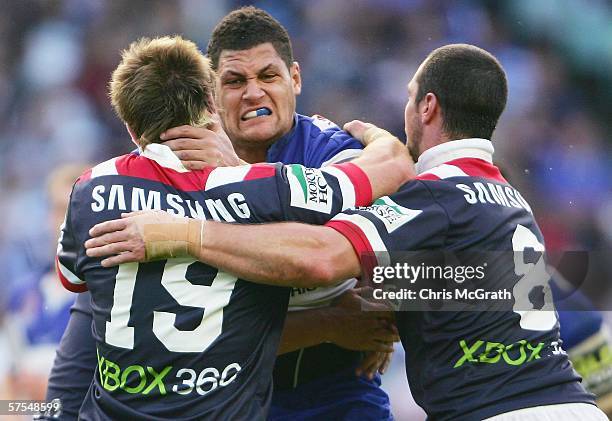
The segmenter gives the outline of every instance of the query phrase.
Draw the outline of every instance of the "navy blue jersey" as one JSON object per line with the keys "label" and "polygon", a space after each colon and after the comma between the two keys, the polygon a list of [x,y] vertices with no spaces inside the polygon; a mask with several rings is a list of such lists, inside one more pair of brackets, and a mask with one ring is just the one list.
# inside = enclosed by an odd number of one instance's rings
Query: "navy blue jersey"
{"label": "navy blue jersey", "polygon": [[[499,270],[487,271],[477,285],[487,291],[495,291],[503,288],[515,292],[505,311],[397,311],[397,324],[406,354],[406,368],[411,390],[417,403],[435,420],[480,419],[521,408],[567,402],[593,402],[590,394],[586,393],[560,344],[557,316],[554,311],[528,311],[532,290],[522,287],[534,265],[523,260],[513,261],[514,251],[544,250],[544,241],[530,208],[519,192],[506,182],[491,161],[492,146],[489,141],[481,139],[465,139],[438,146],[438,150],[426,157],[429,164],[418,180],[405,184],[396,194],[377,200],[372,206],[348,211],[336,216],[328,225],[341,233],[350,241],[365,265],[372,268],[372,252],[445,250],[450,252],[499,251],[500,258],[511,255],[506,265],[489,262],[489,266]],[[389,254],[375,254],[375,265],[388,265]],[[425,289],[432,284],[416,283],[418,289]]]}
{"label": "navy blue jersey", "polygon": [[322,170],[306,168],[300,165],[265,164],[187,171],[168,147],[156,144],[147,146],[143,154],[130,154],[110,160],[95,167],[75,184],[59,244],[57,264],[61,281],[71,290],[89,289],[92,298],[93,334],[97,344],[98,369],[80,412],[81,419],[261,419],[265,416],[271,393],[271,374],[288,300],[288,289],[251,283],[189,258],[173,259],[140,264],[132,263],[106,269],[100,265],[100,259],[88,258],[82,244],[89,238],[88,231],[95,224],[120,217],[120,213],[145,209],[155,209],[186,217],[242,223],[294,220],[322,223],[349,206],[371,200],[371,190],[364,173],[351,163],[335,165]]}
{"label": "navy blue jersey", "polygon": [[[89,292],[78,296],[72,310],[71,321],[60,345],[49,380],[47,399],[60,398],[63,406],[61,419],[76,419],[76,414],[90,384],[96,359],[95,345],[90,330],[91,315],[92,311]],[[318,167],[327,164],[343,162],[360,154],[363,145],[326,119],[317,116],[309,117],[297,113],[294,118],[295,123],[291,131],[272,145],[267,154],[267,162],[281,162],[285,164],[301,164],[307,167]],[[311,289],[315,291],[333,290],[329,296],[333,295],[336,287]],[[86,366],[91,366],[92,370],[88,371]],[[320,299],[317,294],[315,300]]]}

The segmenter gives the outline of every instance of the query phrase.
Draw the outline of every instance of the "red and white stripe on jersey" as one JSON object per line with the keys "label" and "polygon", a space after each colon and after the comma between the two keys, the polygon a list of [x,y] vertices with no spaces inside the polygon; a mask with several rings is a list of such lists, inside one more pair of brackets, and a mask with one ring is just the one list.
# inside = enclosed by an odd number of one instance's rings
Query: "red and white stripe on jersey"
{"label": "red and white stripe on jersey", "polygon": [[[357,214],[339,214],[326,224],[346,237],[352,245],[356,253],[360,258],[364,255],[370,256],[375,255],[375,264],[382,265],[388,264],[388,255],[384,253],[378,253],[388,251],[374,223],[364,216]],[[498,168],[485,160],[474,158],[460,158],[435,167],[421,174],[417,178],[421,180],[440,180],[455,177],[477,177],[506,183]],[[407,220],[412,219],[421,212],[417,212]],[[361,262],[367,266],[367,262]]]}
{"label": "red and white stripe on jersey", "polygon": [[55,263],[57,273],[63,286],[69,291],[79,293],[87,291],[87,287],[86,283],[74,274],[65,266],[60,261],[58,256],[56,256]]}
{"label": "red and white stripe on jersey", "polygon": [[333,176],[338,180],[343,198],[342,210],[357,206],[368,206],[372,201],[372,187],[369,179],[362,169],[353,163],[349,163],[336,164],[322,168],[320,170]]}
{"label": "red and white stripe on jersey", "polygon": [[205,185],[205,190],[209,190],[216,187],[242,181],[264,178],[273,177],[275,174],[276,169],[274,165],[268,164],[254,164],[252,165],[246,165],[235,167],[219,167],[212,170],[208,176]]}
{"label": "red and white stripe on jersey", "polygon": [[485,160],[474,158],[459,158],[435,167],[418,175],[416,179],[423,180],[438,180],[456,177],[474,177],[483,178],[500,182],[507,183],[497,167]]}
{"label": "red and white stripe on jersey", "polygon": [[[336,230],[348,239],[361,262],[369,267],[373,263],[380,266],[386,266],[390,264],[389,256],[385,245],[374,223],[364,216],[357,214],[338,214],[328,222],[325,225]],[[363,262],[363,256],[374,256],[375,262]],[[368,271],[373,268],[367,267]]]}
{"label": "red and white stripe on jersey", "polygon": [[270,177],[275,176],[275,166],[271,164],[258,164],[235,167],[208,167],[201,170],[189,171],[180,171],[160,165],[157,161],[137,154],[133,153],[114,158],[97,165],[80,177],[79,182],[106,175],[118,175],[136,177],[164,183],[185,192],[207,190],[222,185],[239,181]]}

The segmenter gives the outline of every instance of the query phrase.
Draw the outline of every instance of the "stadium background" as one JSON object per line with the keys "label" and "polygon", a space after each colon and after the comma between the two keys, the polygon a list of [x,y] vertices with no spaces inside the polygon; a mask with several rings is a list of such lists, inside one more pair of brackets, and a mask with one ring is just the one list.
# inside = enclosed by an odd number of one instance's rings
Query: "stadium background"
{"label": "stadium background", "polygon": [[[604,0],[472,1],[408,0],[343,0],[280,1],[267,0],[252,3],[270,12],[288,28],[305,85],[297,107],[302,114],[321,114],[340,124],[355,118],[374,122],[403,138],[403,115],[407,82],[428,52],[439,45],[456,42],[474,43],[494,53],[504,65],[509,79],[509,103],[493,139],[504,171],[532,205],[549,247],[558,250],[612,250],[612,111],[612,2]],[[107,95],[107,82],[120,57],[118,52],[137,37],[179,33],[196,41],[204,51],[213,26],[226,12],[244,3],[227,0],[141,0],[119,1],[89,0],[0,0],[0,216],[0,268],[0,398],[39,398],[71,295],[62,291],[50,276],[45,276],[54,253],[56,214],[68,197],[67,185],[56,173],[49,189],[50,174],[67,164],[88,165],[132,149],[124,128],[112,111]],[[389,372],[383,380],[399,420],[423,418],[408,397],[400,349]],[[598,267],[598,297],[602,304],[611,303],[610,267]]]}

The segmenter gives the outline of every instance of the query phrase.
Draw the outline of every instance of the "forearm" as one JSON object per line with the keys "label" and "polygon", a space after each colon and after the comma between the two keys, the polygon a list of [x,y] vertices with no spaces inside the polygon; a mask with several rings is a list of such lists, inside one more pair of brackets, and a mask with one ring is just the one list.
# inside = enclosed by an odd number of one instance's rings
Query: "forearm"
{"label": "forearm", "polygon": [[348,240],[331,228],[295,223],[280,223],[260,225],[239,226],[209,221],[205,221],[201,247],[193,256],[199,260],[248,280],[268,284],[301,287],[326,286],[347,278],[358,276],[360,272],[359,262]]}
{"label": "forearm", "polygon": [[298,349],[314,346],[322,343],[331,341],[331,337],[330,328],[333,317],[329,314],[332,309],[325,307],[299,311],[292,311],[288,312],[278,351],[278,355],[294,351]]}

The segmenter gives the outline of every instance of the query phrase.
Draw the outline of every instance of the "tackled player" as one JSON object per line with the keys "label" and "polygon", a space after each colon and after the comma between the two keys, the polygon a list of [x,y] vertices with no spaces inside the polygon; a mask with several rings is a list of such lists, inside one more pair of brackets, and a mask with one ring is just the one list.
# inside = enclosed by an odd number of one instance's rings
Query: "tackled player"
{"label": "tackled player", "polygon": [[[190,172],[158,136],[168,128],[182,124],[207,125],[219,136],[225,136],[211,114],[213,74],[207,61],[194,44],[179,37],[165,37],[133,43],[114,72],[110,89],[113,104],[139,151],[100,163],[80,177],[73,189],[58,248],[57,269],[63,284],[72,291],[90,290],[93,315],[92,332],[96,340],[98,368],[78,415],[81,420],[123,419],[264,419],[272,393],[271,373],[287,307],[289,289],[250,283],[195,260],[186,254],[194,250],[183,242],[182,253],[173,249],[172,258],[140,265],[132,263],[106,269],[98,259],[87,256],[83,245],[93,225],[119,217],[123,210],[150,207],[178,211],[169,201],[192,203],[206,219],[220,219],[218,201],[240,193],[241,209],[224,208],[236,221],[302,220],[320,224],[347,207],[367,204],[375,197],[390,193],[412,175],[410,158],[399,141],[387,133],[356,121],[346,126],[368,144],[362,155],[350,163],[332,165],[324,170],[310,169],[300,165],[262,164],[233,167],[208,167]],[[131,203],[109,200],[109,206],[99,206],[99,196],[119,185],[126,191],[138,191]],[[202,237],[196,219],[184,218],[170,232],[173,236],[181,232],[196,243]],[[312,181],[317,187],[314,195],[307,187]],[[164,242],[163,247],[176,247],[177,242]],[[250,217],[239,218],[240,212]]]}

